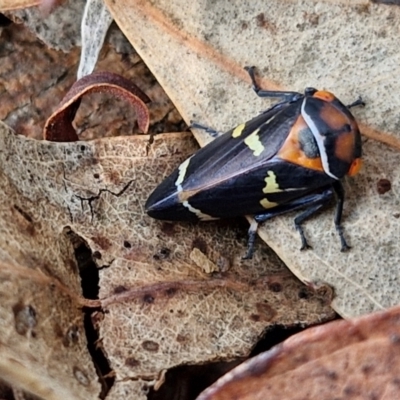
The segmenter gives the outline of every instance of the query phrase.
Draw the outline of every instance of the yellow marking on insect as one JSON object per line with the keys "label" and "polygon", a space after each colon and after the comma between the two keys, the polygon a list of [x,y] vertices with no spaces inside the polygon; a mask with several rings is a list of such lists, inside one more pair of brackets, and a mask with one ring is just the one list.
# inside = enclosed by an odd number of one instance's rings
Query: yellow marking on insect
{"label": "yellow marking on insect", "polygon": [[179,191],[177,192],[182,191],[182,184],[184,180],[186,173],[190,160],[190,158],[189,158],[183,162],[179,167],[179,174],[175,184],[178,190]]}
{"label": "yellow marking on insect", "polygon": [[272,171],[268,171],[267,173],[267,177],[264,179],[266,184],[264,188],[263,187],[263,192],[267,194],[267,193],[271,193],[282,192],[283,190],[279,188],[279,185],[276,180],[276,174]]}
{"label": "yellow marking on insect", "polygon": [[232,133],[232,137],[235,138],[239,137],[242,133],[245,127],[245,123],[238,125],[233,131]]}
{"label": "yellow marking on insect", "polygon": [[192,196],[196,195],[197,193],[201,191],[201,188],[196,188],[198,189],[190,190],[182,190],[177,193],[179,201],[182,203],[189,200]]}
{"label": "yellow marking on insect", "polygon": [[191,212],[197,215],[198,218],[203,221],[206,221],[215,220],[219,218],[213,217],[211,216],[202,212],[200,211],[202,210],[197,209],[194,207],[190,205],[188,201],[185,201],[181,204],[185,207]]}
{"label": "yellow marking on insect", "polygon": [[[279,188],[279,184],[277,182],[276,178],[276,174],[272,171],[267,171],[267,176],[264,180],[266,184],[264,188],[263,189],[263,193],[268,194],[266,193],[271,193],[282,192],[283,190]],[[259,201],[262,206],[263,207],[267,209],[272,208],[278,206],[278,203],[269,201],[266,197]]]}
{"label": "yellow marking on insect", "polygon": [[253,152],[253,155],[257,157],[258,156],[263,152],[264,148],[263,144],[262,144],[258,135],[259,129],[260,128],[258,128],[245,139],[244,142]]}
{"label": "yellow marking on insect", "polygon": [[276,207],[277,205],[278,207],[278,203],[269,201],[267,198],[263,198],[265,199],[260,200],[260,204],[263,205],[261,206],[267,209]]}

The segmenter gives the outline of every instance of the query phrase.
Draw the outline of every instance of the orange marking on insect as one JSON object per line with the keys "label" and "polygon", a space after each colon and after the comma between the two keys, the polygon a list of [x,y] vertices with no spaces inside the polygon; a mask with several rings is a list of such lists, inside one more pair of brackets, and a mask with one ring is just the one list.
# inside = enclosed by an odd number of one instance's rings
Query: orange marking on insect
{"label": "orange marking on insect", "polygon": [[353,161],[347,174],[350,176],[353,176],[357,174],[360,170],[362,166],[362,159],[360,158],[358,158]]}
{"label": "orange marking on insect", "polygon": [[286,161],[302,166],[302,167],[323,172],[324,171],[320,157],[314,158],[308,158],[301,148],[299,140],[299,132],[304,129],[309,129],[308,126],[301,115],[300,115],[289,133],[289,134],[282,147],[277,154],[277,156]]}
{"label": "orange marking on insect", "polygon": [[330,104],[325,103],[320,112],[320,117],[332,130],[337,131],[343,129],[347,125],[352,125],[352,121],[348,117],[347,115]]}
{"label": "orange marking on insect", "polygon": [[318,98],[325,101],[330,102],[331,102],[337,98],[331,93],[327,91],[318,91],[314,93],[312,97]]}
{"label": "orange marking on insect", "polygon": [[337,136],[335,146],[335,156],[341,160],[350,163],[352,163],[354,159],[355,141],[355,133],[353,130],[349,132],[344,132]]}

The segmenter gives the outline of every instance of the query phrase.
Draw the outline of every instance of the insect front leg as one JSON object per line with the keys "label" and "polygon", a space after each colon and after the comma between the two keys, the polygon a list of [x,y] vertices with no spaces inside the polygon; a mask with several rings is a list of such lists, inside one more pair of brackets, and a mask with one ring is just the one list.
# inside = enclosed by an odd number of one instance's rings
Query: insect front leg
{"label": "insect front leg", "polygon": [[342,214],[344,201],[344,194],[345,194],[343,186],[339,180],[333,183],[333,187],[337,197],[337,202],[334,220],[335,226],[340,238],[341,244],[341,251],[344,252],[351,248],[347,243],[344,237],[343,230],[341,223]]}
{"label": "insect front leg", "polygon": [[254,245],[257,231],[259,224],[264,222],[276,216],[280,215],[299,209],[307,207],[305,211],[295,218],[294,222],[296,229],[300,235],[302,245],[300,250],[310,248],[306,239],[301,225],[304,221],[315,213],[324,205],[330,201],[333,197],[333,192],[332,188],[328,188],[320,193],[310,194],[275,208],[268,212],[254,216],[254,220],[250,226],[248,233],[248,238],[247,251],[243,259],[251,259],[254,252]]}
{"label": "insect front leg", "polygon": [[248,73],[252,82],[252,87],[255,92],[259,97],[278,98],[282,99],[286,102],[291,102],[296,100],[303,96],[301,93],[289,91],[270,91],[261,89],[259,85],[257,84],[254,71],[255,67],[254,66],[250,67],[246,67],[244,68]]}
{"label": "insect front leg", "polygon": [[362,99],[362,98],[360,95],[359,98],[352,103],[348,105],[345,106],[349,109],[350,109],[357,106],[362,106],[363,108],[366,104]]}

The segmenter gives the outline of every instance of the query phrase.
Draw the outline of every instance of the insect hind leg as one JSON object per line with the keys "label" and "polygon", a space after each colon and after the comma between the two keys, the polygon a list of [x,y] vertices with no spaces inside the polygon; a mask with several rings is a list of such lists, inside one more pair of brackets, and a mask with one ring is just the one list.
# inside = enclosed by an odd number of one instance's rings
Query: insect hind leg
{"label": "insect hind leg", "polygon": [[[312,247],[308,245],[301,225],[306,219],[310,217],[333,198],[335,188],[328,188],[320,193],[313,193],[292,201],[279,207],[272,209],[268,212],[254,216],[254,220],[251,224],[248,233],[247,251],[243,259],[251,259],[254,252],[254,246],[257,230],[259,225],[276,216],[307,207],[305,211],[295,218],[294,222],[296,230],[299,232],[302,245],[301,250]],[[337,208],[335,222],[338,231],[342,241],[343,236],[341,235],[338,226],[340,227],[341,209]],[[337,219],[339,224],[336,224]]]}
{"label": "insect hind leg", "polygon": [[339,180],[333,184],[333,188],[337,197],[337,203],[334,220],[336,230],[339,235],[341,243],[341,251],[344,252],[351,248],[347,243],[344,237],[343,230],[341,223],[342,214],[344,201],[344,189],[342,184]]}
{"label": "insect hind leg", "polygon": [[196,122],[194,121],[190,121],[190,125],[189,128],[191,128],[203,130],[212,137],[215,138],[223,134],[225,132],[222,132],[218,131],[213,128],[207,126]]}
{"label": "insect hind leg", "polygon": [[312,248],[308,243],[306,238],[304,234],[304,231],[302,227],[302,223],[308,218],[310,217],[318,211],[325,204],[316,204],[306,210],[294,219],[295,229],[299,232],[301,240],[301,246],[300,251]]}
{"label": "insect hind leg", "polygon": [[254,252],[254,246],[257,232],[259,224],[255,219],[251,222],[248,232],[248,236],[247,249],[246,254],[241,258],[244,260],[248,259],[252,259]]}

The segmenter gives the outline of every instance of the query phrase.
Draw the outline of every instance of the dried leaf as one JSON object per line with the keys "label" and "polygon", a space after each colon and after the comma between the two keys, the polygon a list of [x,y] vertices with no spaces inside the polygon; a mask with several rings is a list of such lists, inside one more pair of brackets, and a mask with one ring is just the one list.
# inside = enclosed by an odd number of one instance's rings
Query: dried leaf
{"label": "dried leaf", "polygon": [[[0,62],[2,69],[0,85],[3,89],[0,94],[0,119],[20,134],[34,138],[42,138],[43,127],[47,119],[57,108],[58,104],[76,80],[76,65],[79,61],[78,51],[73,51],[68,54],[49,49],[21,25],[12,24],[1,30],[1,41],[7,44],[0,55]],[[155,133],[161,130],[176,130],[185,128],[181,118],[160,86],[151,75],[144,64],[124,37],[119,38],[114,34],[115,46],[122,49],[123,53],[119,53],[108,44],[104,48],[97,66],[96,70],[116,73],[136,83],[151,96],[152,101],[149,105],[151,123],[149,133]],[[105,93],[96,93],[83,97],[74,124],[82,141],[97,137],[117,136],[122,133],[131,134],[138,131],[136,115],[128,102]]]}
{"label": "dried leaf", "polygon": [[[59,230],[53,230],[42,223],[54,209],[50,204],[45,205],[40,201],[34,204],[21,198],[18,188],[9,181],[4,170],[0,167],[0,194],[1,198],[0,211],[1,218],[0,233],[1,240],[0,257],[0,376],[12,384],[38,396],[48,399],[88,399],[100,392],[98,380],[92,361],[87,352],[87,345],[82,313],[79,309],[78,295],[80,291],[79,277],[70,242]],[[5,126],[1,124],[1,135],[10,134]],[[5,149],[1,147],[0,154],[3,159]]]}
{"label": "dried leaf", "polygon": [[138,400],[146,400],[148,399],[147,395],[149,383],[145,381],[139,380],[132,381],[132,380],[125,381],[119,382],[112,387],[110,391],[107,395],[107,400],[133,399]]}
{"label": "dried leaf", "polygon": [[144,102],[150,101],[147,95],[142,92],[136,85],[119,75],[108,72],[99,72],[85,76],[76,82],[67,93],[56,111],[50,116],[45,125],[43,133],[44,139],[61,142],[78,141],[78,136],[75,129],[72,124],[81,101],[81,97],[87,93],[100,92],[112,93],[116,97],[122,98],[130,102],[131,106],[135,109],[138,121],[139,130],[146,133],[149,126],[149,111]]}
{"label": "dried leaf", "polygon": [[[330,89],[347,104],[361,94],[368,106],[354,111],[364,135],[365,168],[361,174],[346,184],[347,198],[344,215],[345,234],[353,248],[346,254],[341,253],[333,224],[333,210],[305,223],[305,231],[313,250],[299,253],[299,238],[293,227],[293,215],[283,216],[268,222],[258,233],[302,281],[324,281],[335,288],[336,297],[333,306],[342,315],[348,317],[388,307],[400,303],[400,248],[397,244],[400,238],[399,199],[400,165],[398,161],[400,145],[397,113],[392,111],[399,108],[398,99],[392,94],[400,91],[400,82],[397,78],[400,62],[397,40],[398,32],[397,24],[390,22],[400,18],[400,9],[396,7],[384,7],[362,1],[353,3],[332,1],[320,2],[309,1],[293,6],[293,2],[277,0],[266,3],[262,1],[247,3],[225,0],[211,4],[205,0],[183,4],[179,1],[152,2],[143,0],[129,0],[114,2],[106,0],[110,11],[135,48],[156,75],[186,121],[195,120],[220,130],[226,130],[252,117],[268,105],[251,91],[248,77],[243,69],[246,64],[259,66],[260,82],[262,88],[300,90],[309,86]],[[376,186],[379,179],[388,179],[392,184],[392,190],[382,195],[378,194]],[[209,140],[203,132],[194,132],[202,145]]]}
{"label": "dried leaf", "polygon": [[81,37],[80,25],[85,4],[85,0],[63,0],[60,5],[57,1],[52,9],[48,1],[36,2],[36,4],[43,3],[39,7],[23,8],[5,13],[8,18],[24,23],[44,43],[52,49],[61,50],[65,52],[70,52],[76,46],[81,44]]}
{"label": "dried leaf", "polygon": [[[246,246],[246,229],[216,222],[201,228],[192,224],[169,224],[153,220],[143,214],[143,203],[156,182],[197,147],[188,133],[157,135],[149,147],[149,136],[142,135],[101,139],[85,142],[64,143],[32,140],[12,133],[4,125],[0,137],[0,169],[9,188],[0,191],[6,195],[0,199],[5,215],[15,203],[21,211],[16,213],[24,225],[23,232],[41,232],[32,236],[42,243],[41,247],[31,241],[32,234],[21,240],[19,231],[12,232],[12,244],[3,250],[2,259],[23,266],[31,259],[42,265],[40,254],[44,251],[51,262],[41,269],[45,275],[56,276],[68,287],[79,293],[76,273],[70,277],[70,272],[57,254],[69,253],[71,249],[63,241],[53,242],[66,227],[87,244],[100,268],[99,296],[105,313],[99,323],[102,347],[106,352],[118,380],[135,379],[158,380],[161,371],[185,363],[195,364],[247,355],[257,340],[268,326],[316,323],[333,317],[332,311],[319,296],[310,292],[304,297],[303,286],[287,272],[284,265],[264,246],[259,248],[253,261],[240,261]],[[194,247],[200,249],[221,271],[210,277],[189,258]],[[16,225],[15,218],[8,217],[4,230]],[[57,313],[63,313],[64,308],[58,308]]]}
{"label": "dried leaf", "polygon": [[0,0],[0,10],[1,12],[23,8],[28,8],[40,4],[41,0]]}
{"label": "dried leaf", "polygon": [[228,373],[199,396],[196,400],[226,400],[231,399],[244,400],[285,399],[289,400],[302,399],[314,400],[332,398],[360,399],[375,398],[391,400],[399,397],[400,389],[398,373],[400,366],[399,348],[400,334],[400,306],[387,311],[368,315],[357,319],[346,321],[337,321],[307,330],[291,337],[280,345],[247,361]]}
{"label": "dried leaf", "polygon": [[103,46],[105,37],[112,22],[112,18],[107,8],[102,0],[88,0],[85,6],[81,26],[81,31],[82,51],[77,75],[78,79],[93,72],[94,68],[99,57],[100,52]]}

